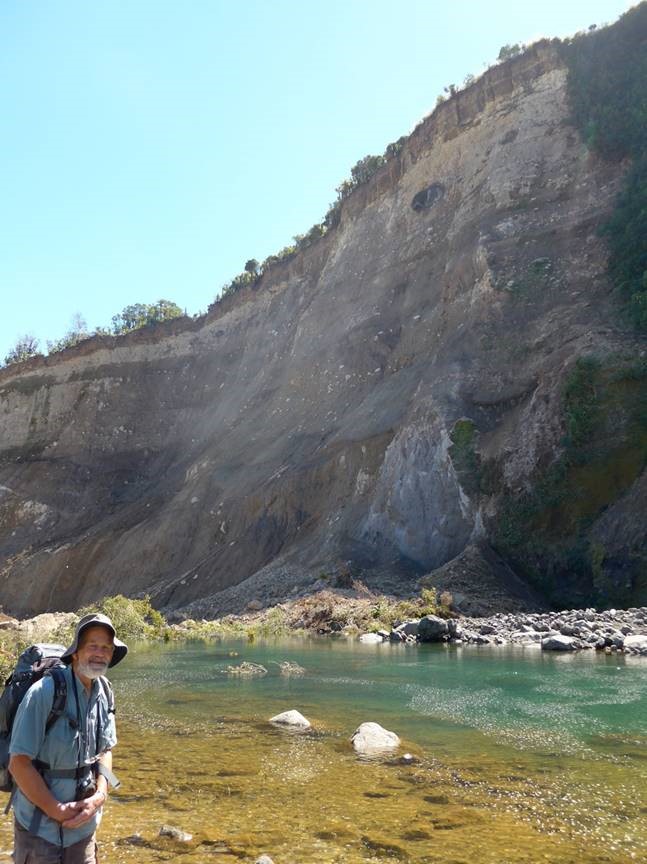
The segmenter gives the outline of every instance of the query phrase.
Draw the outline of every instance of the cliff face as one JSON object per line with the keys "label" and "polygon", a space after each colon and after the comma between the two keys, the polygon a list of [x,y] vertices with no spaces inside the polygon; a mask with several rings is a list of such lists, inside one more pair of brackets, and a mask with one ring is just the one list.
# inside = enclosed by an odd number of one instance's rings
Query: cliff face
{"label": "cliff face", "polygon": [[[565,69],[553,47],[543,42],[522,57],[494,69],[440,108],[411,135],[401,152],[344,203],[340,224],[314,246],[265,275],[258,286],[225,301],[200,323],[183,322],[117,339],[94,340],[64,353],[0,371],[0,602],[14,613],[73,608],[107,594],[149,592],[159,606],[177,607],[208,597],[212,609],[234,607],[232,587],[247,580],[251,597],[262,583],[277,596],[348,558],[364,572],[423,573],[445,564],[474,541],[494,537],[501,507],[533,484],[536,473],[559,458],[564,434],[563,385],[577,358],[588,353],[614,357],[639,351],[635,337],[614,326],[604,244],[596,230],[611,211],[624,169],[593,156],[569,122]],[[607,558],[645,545],[639,467],[614,493],[618,513],[594,514],[591,530],[605,536]],[[499,472],[491,489],[473,481],[474,460]]]}

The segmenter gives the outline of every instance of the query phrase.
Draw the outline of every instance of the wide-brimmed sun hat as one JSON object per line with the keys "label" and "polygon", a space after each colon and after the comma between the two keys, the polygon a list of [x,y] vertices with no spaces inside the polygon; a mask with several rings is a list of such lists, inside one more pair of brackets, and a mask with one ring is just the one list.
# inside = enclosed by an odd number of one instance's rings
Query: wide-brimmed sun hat
{"label": "wide-brimmed sun hat", "polygon": [[92,613],[82,617],[77,624],[73,642],[61,657],[62,662],[69,663],[72,661],[72,656],[78,649],[80,636],[85,629],[92,626],[100,626],[104,627],[110,631],[113,638],[114,652],[108,667],[113,667],[125,657],[128,651],[126,644],[119,640],[116,636],[116,631],[109,617],[101,613]]}

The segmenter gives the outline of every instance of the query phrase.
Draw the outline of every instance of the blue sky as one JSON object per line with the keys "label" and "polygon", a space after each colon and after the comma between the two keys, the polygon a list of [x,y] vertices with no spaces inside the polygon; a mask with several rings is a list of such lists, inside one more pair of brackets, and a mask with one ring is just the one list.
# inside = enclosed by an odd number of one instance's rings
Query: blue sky
{"label": "blue sky", "polygon": [[444,4],[425,0],[237,0],[0,0],[0,297],[0,362],[20,334],[31,333],[44,342],[62,337],[75,313],[82,313],[91,328],[109,325],[111,317],[129,303],[171,299],[191,314],[202,311],[251,256],[263,260],[320,220],[355,161],[369,153],[379,153],[429,112],[445,86],[481,73],[505,43],[530,42],[542,36],[564,36],[615,19],[633,4],[620,0],[545,0],[537,4],[468,0]]}

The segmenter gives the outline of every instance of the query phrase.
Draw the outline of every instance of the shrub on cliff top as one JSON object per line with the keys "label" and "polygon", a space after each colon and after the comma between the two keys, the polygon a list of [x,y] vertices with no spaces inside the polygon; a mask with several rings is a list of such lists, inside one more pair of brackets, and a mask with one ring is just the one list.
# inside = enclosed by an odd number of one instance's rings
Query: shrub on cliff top
{"label": "shrub on cliff top", "polygon": [[6,356],[4,361],[6,365],[22,362],[40,354],[38,348],[39,344],[39,340],[31,334],[27,334],[18,338]]}
{"label": "shrub on cliff top", "polygon": [[161,299],[155,303],[149,304],[138,303],[127,306],[118,314],[112,317],[112,327],[114,335],[120,335],[143,327],[179,317],[183,315],[182,309],[171,301]]}

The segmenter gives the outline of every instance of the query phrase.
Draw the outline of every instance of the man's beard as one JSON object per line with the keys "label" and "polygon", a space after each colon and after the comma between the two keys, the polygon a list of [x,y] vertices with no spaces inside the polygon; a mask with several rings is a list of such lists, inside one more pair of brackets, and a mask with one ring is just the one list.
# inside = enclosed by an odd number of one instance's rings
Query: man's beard
{"label": "man's beard", "polygon": [[80,674],[89,679],[95,679],[105,675],[108,669],[108,664],[106,663],[89,662],[87,664],[80,661],[78,663],[78,670]]}

